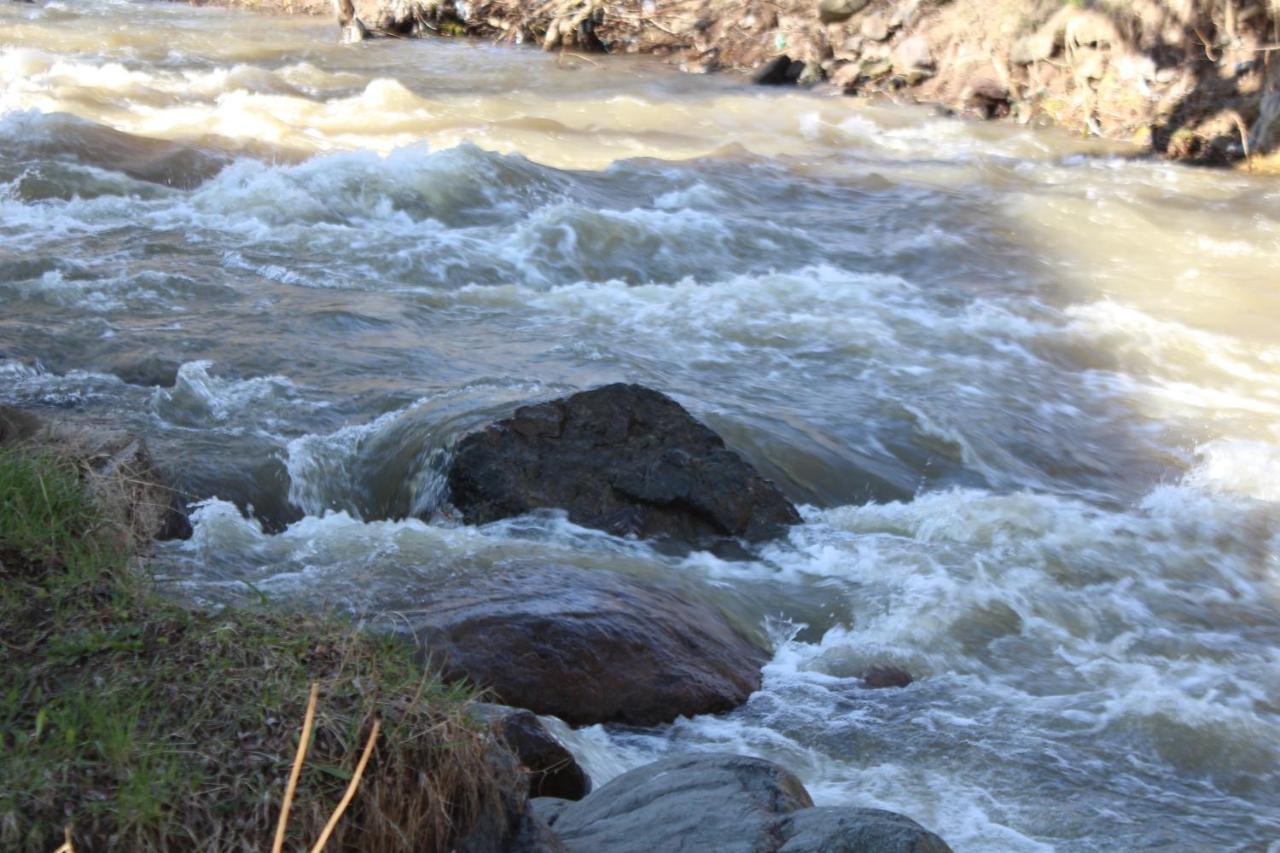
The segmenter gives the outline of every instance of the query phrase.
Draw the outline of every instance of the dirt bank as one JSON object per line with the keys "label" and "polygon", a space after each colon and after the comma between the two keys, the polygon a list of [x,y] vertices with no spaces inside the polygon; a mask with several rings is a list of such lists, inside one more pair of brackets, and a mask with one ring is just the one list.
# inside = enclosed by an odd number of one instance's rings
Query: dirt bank
{"label": "dirt bank", "polygon": [[[1280,2],[1273,0],[933,0],[548,0],[357,0],[354,10],[375,34],[465,36],[566,51],[659,55],[691,72],[731,71],[768,84],[826,86],[850,94],[938,104],[965,114],[1030,123],[1053,123],[1079,132],[1138,143],[1158,155],[1201,163],[1259,162],[1280,143]],[[235,6],[333,15],[329,0],[226,0]]]}

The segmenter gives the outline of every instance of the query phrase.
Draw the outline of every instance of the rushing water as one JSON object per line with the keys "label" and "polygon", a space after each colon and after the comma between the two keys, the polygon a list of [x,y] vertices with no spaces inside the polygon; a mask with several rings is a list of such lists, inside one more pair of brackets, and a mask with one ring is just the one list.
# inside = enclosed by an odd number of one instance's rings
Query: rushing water
{"label": "rushing water", "polygon": [[[725,749],[770,756],[799,773],[820,803],[894,808],[937,830],[959,850],[1278,849],[1280,803],[1280,183],[1123,159],[1082,140],[675,73],[619,58],[604,64],[470,44],[396,41],[341,48],[329,23],[106,0],[0,6],[0,399],[139,429],[201,505],[191,542],[165,546],[158,565],[169,583],[202,601],[252,595],[338,606],[375,620],[412,608],[426,578],[515,559],[560,561],[703,585],[738,617],[766,626],[777,646],[762,689],[738,712],[649,730],[561,730],[599,781],[670,750]],[[552,514],[472,529],[443,514],[442,466],[454,438],[517,404],[625,378],[675,395],[804,505],[805,525],[746,560],[671,553],[575,527]],[[902,665],[919,679],[906,690],[867,691],[856,676],[872,663]]]}

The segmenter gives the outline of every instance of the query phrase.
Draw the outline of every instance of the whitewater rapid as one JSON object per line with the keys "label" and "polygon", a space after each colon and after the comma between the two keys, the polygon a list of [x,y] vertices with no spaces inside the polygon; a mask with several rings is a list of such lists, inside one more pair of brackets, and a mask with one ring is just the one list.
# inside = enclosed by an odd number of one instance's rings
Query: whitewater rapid
{"label": "whitewater rapid", "polygon": [[[730,79],[691,77],[622,58],[606,67],[519,50],[427,41],[338,47],[328,24],[181,6],[104,0],[0,7],[0,401],[139,430],[194,503],[192,540],[162,545],[155,566],[166,589],[206,605],[261,598],[345,610],[372,627],[392,627],[433,579],[522,559],[572,564],[696,586],[775,643],[762,688],[739,711],[646,730],[554,725],[598,782],[673,750],[725,749],[771,757],[798,773],[819,803],[887,807],[925,823],[959,851],[1272,850],[1280,829],[1280,361],[1280,187],[1264,179],[1143,162],[1087,140],[809,94],[754,90]],[[800,503],[805,522],[784,539],[737,558],[681,553],[576,527],[554,511],[470,529],[448,507],[443,468],[456,438],[521,404],[623,379],[672,394]],[[898,665],[917,679],[905,690],[867,690],[857,676],[871,665]]]}

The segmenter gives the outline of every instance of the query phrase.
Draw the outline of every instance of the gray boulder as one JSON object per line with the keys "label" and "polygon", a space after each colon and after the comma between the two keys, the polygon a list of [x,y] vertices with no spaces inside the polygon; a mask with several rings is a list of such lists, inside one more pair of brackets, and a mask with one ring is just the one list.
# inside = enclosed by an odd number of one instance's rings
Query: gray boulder
{"label": "gray boulder", "polygon": [[614,384],[516,410],[513,416],[465,437],[458,443],[447,474],[452,500],[468,524],[486,523],[543,508],[563,508],[572,522],[622,535],[669,537],[693,543],[727,536],[759,541],[775,537],[802,519],[774,484],[762,477],[715,434],[669,397],[638,385]]}
{"label": "gray boulder", "polygon": [[881,810],[831,807],[815,808],[801,782],[783,767],[762,759],[728,754],[707,753],[668,758],[621,775],[576,804],[557,800],[532,800],[532,812],[548,824],[570,853],[648,853],[652,851],[713,850],[722,853],[950,853],[950,849],[940,838],[904,816]]}
{"label": "gray boulder", "polygon": [[424,607],[413,614],[424,652],[448,681],[466,681],[488,689],[503,703],[558,717],[573,725],[604,723],[655,725],[682,716],[727,711],[741,704],[759,685],[766,652],[737,631],[719,610],[698,600],[690,591],[677,592],[607,571],[548,565],[512,564],[473,576],[452,576],[428,593]]}
{"label": "gray boulder", "polygon": [[813,805],[802,783],[786,769],[763,759],[727,754],[695,754],[661,760],[621,775],[582,801],[562,808],[549,825],[570,851],[619,853],[688,850],[714,850],[718,853],[755,853],[777,850],[782,839],[776,833],[789,814]]}
{"label": "gray boulder", "polygon": [[905,816],[885,810],[836,807],[822,807],[802,810],[791,815],[781,830],[786,839],[775,853],[950,853],[950,848],[941,838]]}

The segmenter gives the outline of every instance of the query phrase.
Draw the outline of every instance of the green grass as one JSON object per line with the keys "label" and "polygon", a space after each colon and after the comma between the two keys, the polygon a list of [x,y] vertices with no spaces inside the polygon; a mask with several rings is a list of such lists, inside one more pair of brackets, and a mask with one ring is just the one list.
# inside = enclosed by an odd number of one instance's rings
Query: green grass
{"label": "green grass", "polygon": [[442,850],[483,816],[498,809],[504,784],[488,755],[491,745],[464,711],[470,696],[423,673],[409,648],[389,639],[360,634],[338,619],[259,608],[199,612],[155,595],[130,554],[119,552],[84,487],[74,459],[0,449],[0,718],[0,850],[53,850],[70,824],[79,850],[269,849],[312,680],[320,681],[321,692],[310,754],[295,797],[287,850],[311,844],[340,797],[376,714],[384,732],[355,798],[328,850]]}

